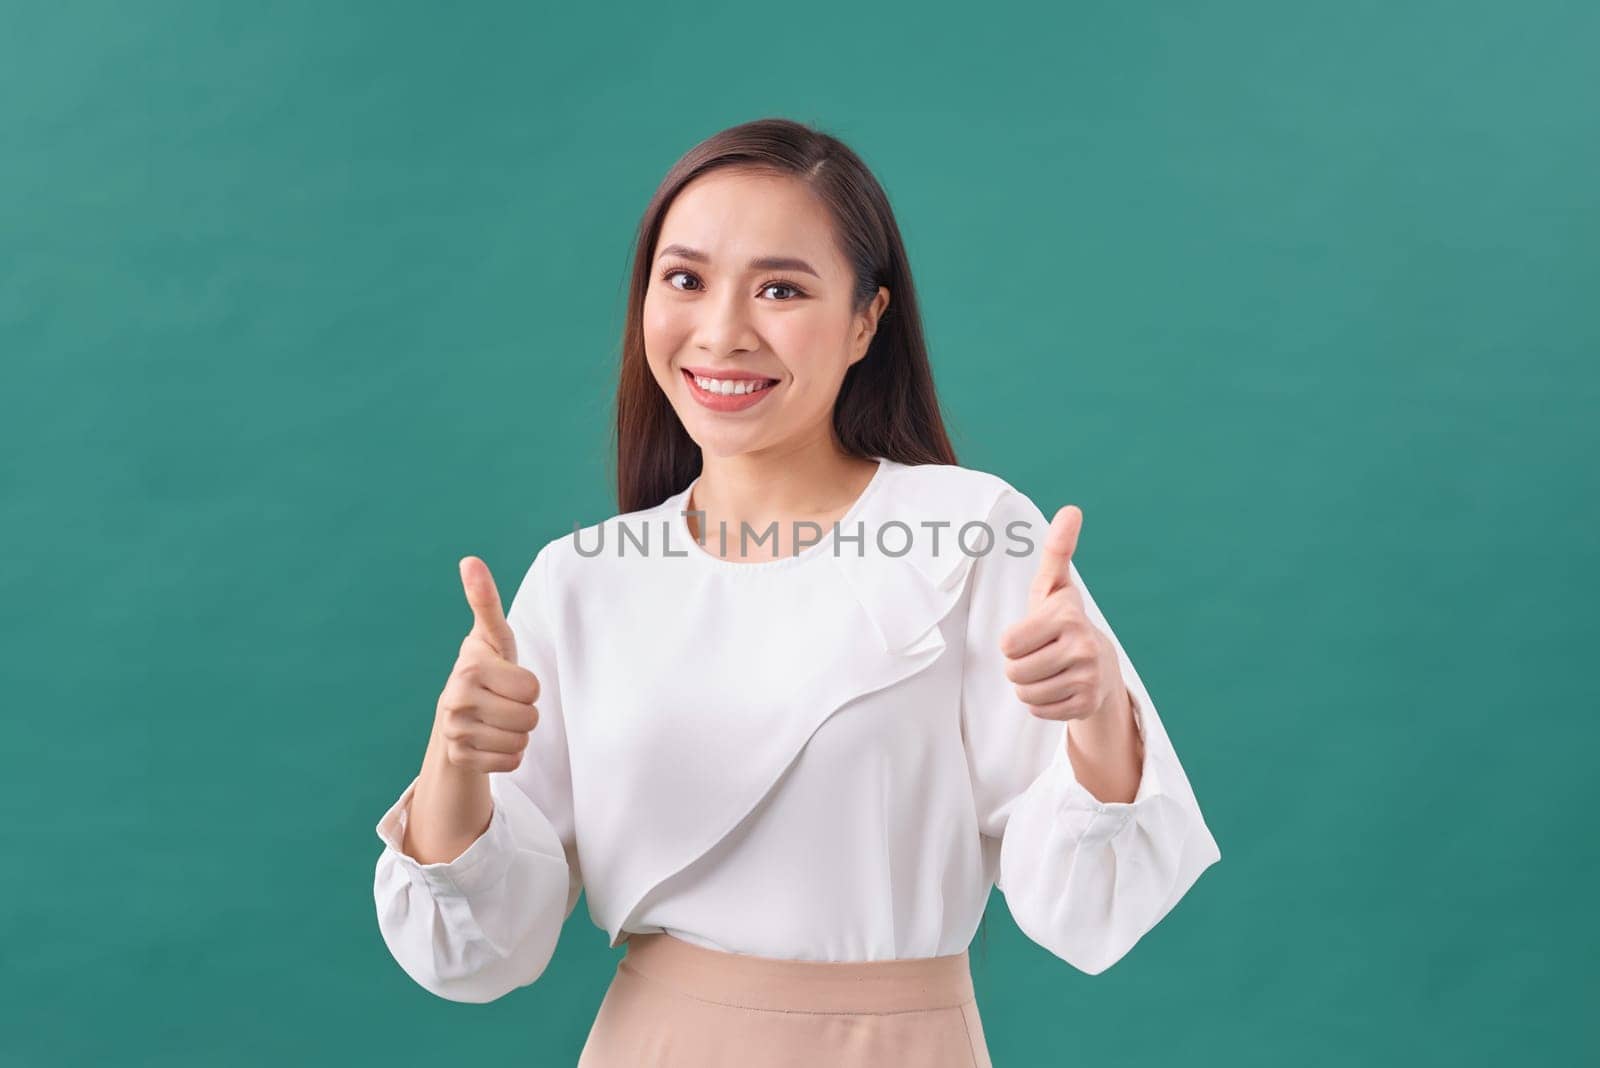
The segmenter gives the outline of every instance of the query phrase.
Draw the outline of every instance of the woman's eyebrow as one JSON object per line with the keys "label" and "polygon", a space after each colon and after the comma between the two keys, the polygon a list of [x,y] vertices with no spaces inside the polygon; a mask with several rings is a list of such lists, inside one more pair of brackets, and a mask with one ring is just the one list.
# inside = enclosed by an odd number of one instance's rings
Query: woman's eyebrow
{"label": "woman's eyebrow", "polygon": [[[820,279],[820,275],[809,263],[796,257],[774,256],[753,258],[748,265],[748,270],[790,270],[808,273]],[[658,255],[658,260],[669,255],[675,255],[695,262],[708,263],[711,259],[706,253],[681,244],[672,244],[663,248]]]}

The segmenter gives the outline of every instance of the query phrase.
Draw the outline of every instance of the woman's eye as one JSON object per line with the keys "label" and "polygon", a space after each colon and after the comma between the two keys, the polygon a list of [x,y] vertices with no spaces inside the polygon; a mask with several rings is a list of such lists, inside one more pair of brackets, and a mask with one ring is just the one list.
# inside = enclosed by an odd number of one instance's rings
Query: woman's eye
{"label": "woman's eye", "polygon": [[[682,292],[694,292],[700,288],[700,282],[693,273],[681,268],[667,270],[661,277],[668,285]],[[762,286],[759,292],[764,293],[770,290],[785,290],[789,294],[770,298],[778,302],[791,302],[805,295],[799,287],[786,282],[774,281]],[[680,285],[673,280],[678,277],[694,282],[694,286]]]}

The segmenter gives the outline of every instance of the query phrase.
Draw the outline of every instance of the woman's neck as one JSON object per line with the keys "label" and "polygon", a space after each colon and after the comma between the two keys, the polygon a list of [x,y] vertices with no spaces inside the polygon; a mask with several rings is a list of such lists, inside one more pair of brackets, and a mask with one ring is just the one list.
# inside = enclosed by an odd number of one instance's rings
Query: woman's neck
{"label": "woman's neck", "polygon": [[[740,558],[740,524],[748,525],[751,541],[776,523],[777,544],[773,547],[771,537],[752,549],[752,555],[761,558],[792,555],[795,523],[816,522],[826,533],[862,494],[878,468],[875,460],[849,455],[834,443],[767,450],[724,457],[705,456],[701,475],[684,507],[701,512],[710,538],[702,536],[694,514],[687,519],[696,539],[715,551],[720,523],[726,527],[728,558]],[[799,533],[809,541],[814,533],[808,527]]]}

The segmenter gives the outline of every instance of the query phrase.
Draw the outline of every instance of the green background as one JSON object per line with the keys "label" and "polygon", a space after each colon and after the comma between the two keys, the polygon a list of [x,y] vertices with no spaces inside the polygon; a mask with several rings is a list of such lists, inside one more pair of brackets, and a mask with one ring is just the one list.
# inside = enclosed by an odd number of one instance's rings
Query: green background
{"label": "green background", "polygon": [[509,596],[538,545],[614,512],[606,437],[631,235],[654,185],[678,154],[721,127],[767,114],[815,122],[855,146],[889,190],[912,256],[942,397],[963,464],[1001,473],[1050,511],[1077,502],[1087,517],[1077,560],[1157,700],[1224,854],[1170,916],[1103,976],[1087,977],[1021,936],[995,893],[973,968],[997,1065],[1564,1063],[1596,1056],[1595,622],[1600,293],[1600,8],[1584,3],[1107,3],[938,11],[921,4],[684,5],[0,3],[0,397],[6,729],[0,874],[0,1064],[572,1063],[616,962],[581,902],[543,979],[487,1006],[450,1004],[413,985],[380,942],[371,893],[378,817],[416,771],[443,681],[470,620],[455,562],[481,554]]}

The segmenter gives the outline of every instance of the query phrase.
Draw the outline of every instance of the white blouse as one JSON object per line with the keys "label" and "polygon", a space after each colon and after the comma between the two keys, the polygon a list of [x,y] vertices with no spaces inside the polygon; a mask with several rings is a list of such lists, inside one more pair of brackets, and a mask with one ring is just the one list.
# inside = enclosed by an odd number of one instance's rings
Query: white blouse
{"label": "white blouse", "polygon": [[1033,717],[1004,674],[999,634],[1023,616],[1048,520],[1028,496],[993,474],[952,465],[908,465],[881,459],[870,484],[832,531],[798,554],[745,564],[713,556],[717,529],[697,545],[682,514],[693,485],[653,507],[620,515],[549,542],[537,553],[507,611],[520,663],[540,679],[539,721],[518,769],[489,775],[494,808],[487,830],[453,861],[421,864],[401,850],[415,779],[377,823],[376,908],[381,933],[396,962],[422,987],[450,1001],[488,1002],[540,977],[581,892],[613,948],[631,933],[662,931],[722,951],[802,960],[861,961],[951,955],[969,947],[993,885],[998,885],[1020,930],[1043,947],[1090,975],[1110,967],[1172,908],[1220,853],[1146,688],[1073,566],[1090,620],[1111,636],[1144,742],[1143,776],[1132,803],[1101,802],[1074,778],[1062,722]]}

